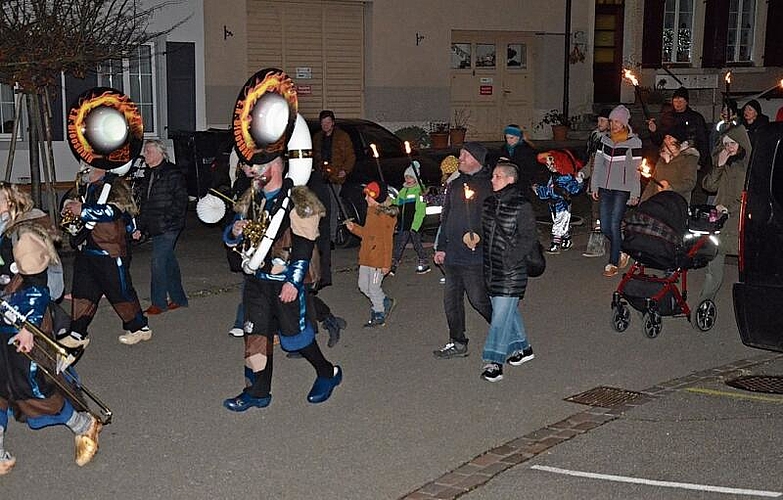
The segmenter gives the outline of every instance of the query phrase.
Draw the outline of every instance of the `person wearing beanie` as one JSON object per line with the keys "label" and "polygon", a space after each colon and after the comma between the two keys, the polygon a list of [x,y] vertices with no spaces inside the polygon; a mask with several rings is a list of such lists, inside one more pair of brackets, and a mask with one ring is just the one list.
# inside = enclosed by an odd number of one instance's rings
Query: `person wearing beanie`
{"label": "person wearing beanie", "polygon": [[675,126],[669,130],[665,136],[656,165],[648,182],[640,198],[640,202],[644,202],[651,197],[661,191],[670,190],[678,193],[690,204],[692,192],[696,185],[698,168],[699,152],[688,141],[687,131],[684,126]]}
{"label": "person wearing beanie", "polygon": [[370,319],[363,326],[368,327],[385,326],[395,305],[395,300],[387,296],[382,288],[383,279],[390,271],[392,263],[393,234],[396,223],[398,211],[397,207],[390,204],[387,186],[382,182],[372,181],[364,188],[365,200],[368,206],[364,226],[350,220],[346,222],[347,229],[360,238],[358,287],[371,301]]}
{"label": "person wearing beanie", "polygon": [[5,448],[5,433],[9,423],[9,414],[19,412],[18,419],[26,423],[32,430],[52,425],[66,425],[75,435],[75,460],[81,467],[91,461],[98,449],[98,436],[102,428],[102,423],[86,411],[76,411],[70,401],[64,397],[53,380],[49,379],[32,359],[28,358],[34,347],[34,336],[32,326],[51,337],[51,323],[48,310],[51,300],[47,285],[47,267],[60,262],[47,230],[34,222],[24,222],[12,230],[14,264],[19,271],[6,288],[0,311],[6,318],[20,317],[24,320],[0,322],[0,403],[0,476],[9,473],[17,461]]}
{"label": "person wearing beanie", "polygon": [[754,99],[752,99],[745,104],[742,109],[742,118],[741,123],[744,125],[752,144],[754,140],[755,132],[761,127],[769,122],[769,117],[764,114],[758,101]]}
{"label": "person wearing beanie", "polygon": [[610,255],[603,272],[604,276],[609,277],[617,275],[619,269],[627,266],[629,258],[627,254],[621,252],[621,244],[622,240],[621,225],[627,205],[637,205],[640,194],[640,178],[639,167],[642,161],[642,140],[633,133],[629,124],[630,112],[625,106],[620,105],[611,110],[609,133],[602,137],[601,146],[595,156],[590,185],[591,197],[600,203],[599,209],[602,233],[610,240]]}
{"label": "person wearing beanie", "polygon": [[700,186],[700,181],[709,169],[711,164],[709,129],[703,116],[689,106],[689,92],[687,88],[681,87],[673,92],[671,104],[671,109],[662,112],[658,119],[650,119],[647,123],[651,136],[651,140],[658,148],[662,147],[664,137],[669,130],[678,127],[684,126],[687,133],[688,143],[699,151],[699,179],[692,195],[693,201],[698,204],[706,202],[707,194]]}
{"label": "person wearing beanie", "polygon": [[545,182],[547,176],[546,172],[536,160],[537,151],[533,145],[527,140],[526,135],[519,125],[515,124],[508,124],[504,130],[504,142],[493,161],[489,162],[491,167],[496,164],[499,160],[504,158],[519,167],[519,174],[518,181],[521,186],[525,190],[535,183]]}
{"label": "person wearing beanie", "polygon": [[466,327],[464,299],[466,294],[471,305],[489,324],[491,320],[492,310],[483,275],[483,239],[479,236],[482,207],[485,199],[492,194],[491,171],[482,161],[486,159],[486,148],[479,143],[469,142],[464,145],[459,156],[459,175],[451,181],[446,192],[442,210],[440,227],[436,236],[434,262],[442,267],[445,275],[444,300],[444,309],[449,331],[449,341],[442,347],[432,352],[436,359],[448,359],[468,356],[468,338],[465,331]]}
{"label": "person wearing beanie", "polygon": [[[585,165],[581,171],[584,178],[588,191],[588,195],[590,195],[589,188],[590,185],[589,180],[592,175],[595,156],[601,146],[603,136],[607,134],[609,130],[609,116],[611,112],[610,108],[606,107],[601,109],[596,119],[596,127],[589,135],[585,152]],[[600,223],[599,202],[591,197],[591,224],[592,232],[588,239],[588,244],[586,250],[582,255],[586,257],[599,257],[605,255],[605,249],[604,238],[600,231]]]}
{"label": "person wearing beanie", "polygon": [[397,219],[397,226],[398,230],[395,241],[392,262],[389,275],[394,276],[408,242],[411,242],[418,258],[416,274],[425,274],[431,271],[426,253],[421,242],[420,229],[425,217],[427,205],[423,196],[423,188],[420,181],[420,165],[418,161],[414,160],[404,173],[404,183],[397,196],[392,203],[399,207],[399,215]]}

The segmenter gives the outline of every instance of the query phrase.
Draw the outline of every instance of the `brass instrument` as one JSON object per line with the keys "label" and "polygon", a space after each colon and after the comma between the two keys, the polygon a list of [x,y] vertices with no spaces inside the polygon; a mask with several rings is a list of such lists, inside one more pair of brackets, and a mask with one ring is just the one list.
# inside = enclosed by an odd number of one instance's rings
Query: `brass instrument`
{"label": "brass instrument", "polygon": [[75,214],[69,209],[65,208],[61,215],[61,219],[60,226],[64,231],[73,236],[77,235],[83,228],[84,224],[79,215]]}
{"label": "brass instrument", "polygon": [[[23,328],[32,333],[34,337],[34,349],[30,352],[22,352],[29,360],[37,364],[38,368],[57,386],[78,410],[88,412],[99,421],[105,425],[111,422],[113,414],[111,410],[99,397],[78,381],[74,373],[67,369],[77,360],[82,353],[82,349],[69,349],[59,344],[35,325],[27,321],[26,317],[4,300],[0,300],[0,307],[3,317],[19,330]],[[96,413],[91,409],[83,396],[85,396],[98,406],[100,413]],[[55,365],[55,374],[47,366]]]}

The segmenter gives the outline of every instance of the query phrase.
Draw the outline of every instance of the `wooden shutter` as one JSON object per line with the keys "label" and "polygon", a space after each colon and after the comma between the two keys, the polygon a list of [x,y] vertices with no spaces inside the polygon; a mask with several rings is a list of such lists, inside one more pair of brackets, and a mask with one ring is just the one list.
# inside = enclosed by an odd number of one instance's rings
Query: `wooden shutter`
{"label": "wooden shutter", "polygon": [[767,10],[765,49],[763,62],[764,66],[783,66],[783,28],[783,0],[768,0]]}
{"label": "wooden shutter", "polygon": [[726,59],[729,13],[729,0],[711,0],[706,3],[704,34],[702,49],[702,67],[707,68],[723,68],[726,64]]}
{"label": "wooden shutter", "polygon": [[662,59],[663,39],[662,35],[664,15],[665,0],[645,0],[644,5],[643,39],[642,42],[642,68],[660,68],[662,65]]}
{"label": "wooden shutter", "polygon": [[[339,118],[362,117],[364,97],[364,6],[361,2],[313,1],[292,2],[265,0],[247,0],[248,50],[248,76],[257,70],[267,67],[280,67],[290,74],[298,86],[306,88],[306,93],[300,90],[299,113],[306,117],[316,117],[321,109],[332,109]],[[309,68],[311,78],[296,78],[297,68]]]}

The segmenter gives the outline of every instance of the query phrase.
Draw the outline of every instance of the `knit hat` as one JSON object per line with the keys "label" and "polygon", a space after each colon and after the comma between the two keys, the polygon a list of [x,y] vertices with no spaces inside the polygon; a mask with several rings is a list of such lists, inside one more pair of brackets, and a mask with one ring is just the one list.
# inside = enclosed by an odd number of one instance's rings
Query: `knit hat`
{"label": "knit hat", "polygon": [[34,275],[43,272],[48,266],[51,259],[48,246],[44,240],[39,236],[31,232],[24,232],[19,235],[19,238],[13,248],[13,254],[16,266],[20,274],[25,275]]}
{"label": "knit hat", "polygon": [[505,127],[504,131],[504,135],[511,135],[522,138],[522,131],[520,127],[512,124]]}
{"label": "knit hat", "polygon": [[762,115],[762,110],[760,105],[758,101],[754,99],[752,99],[743,105],[743,110],[744,112],[744,108],[749,106],[754,109],[757,113],[758,115]]}
{"label": "knit hat", "polygon": [[688,89],[682,86],[677,89],[673,92],[672,99],[678,98],[682,98],[686,100],[687,101],[689,101],[689,94]]}
{"label": "knit hat", "polygon": [[672,126],[665,130],[664,134],[672,137],[677,140],[678,143],[682,143],[688,140],[688,135],[686,126],[682,123],[677,123],[672,125]]}
{"label": "knit hat", "polygon": [[610,120],[616,121],[622,124],[626,127],[629,127],[630,111],[623,105],[618,105],[610,112],[609,117]]}
{"label": "knit hat", "polygon": [[599,111],[598,116],[600,118],[609,118],[611,112],[611,108],[607,107],[604,107]]}
{"label": "knit hat", "polygon": [[420,173],[420,164],[418,161],[414,160],[408,168],[404,172],[404,177],[412,177],[418,180]]}
{"label": "knit hat", "polygon": [[483,145],[477,142],[467,142],[463,144],[462,149],[466,151],[478,161],[481,165],[485,164],[487,152],[487,148]]}
{"label": "knit hat", "polygon": [[371,181],[364,189],[364,193],[368,195],[380,203],[383,203],[388,197],[388,191],[387,187],[384,183],[376,181]]}

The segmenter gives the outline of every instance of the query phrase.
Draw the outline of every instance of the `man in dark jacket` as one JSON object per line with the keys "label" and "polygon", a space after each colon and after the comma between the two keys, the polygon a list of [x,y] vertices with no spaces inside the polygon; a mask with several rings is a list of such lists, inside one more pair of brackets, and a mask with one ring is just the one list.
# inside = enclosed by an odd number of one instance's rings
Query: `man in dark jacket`
{"label": "man in dark jacket", "polygon": [[[143,189],[139,220],[139,231],[152,237],[151,281],[151,306],[145,311],[149,316],[182,307],[187,307],[188,301],[182,285],[180,269],[174,251],[177,240],[184,227],[188,200],[186,182],[181,169],[169,161],[165,144],[159,140],[149,140],[144,144],[143,155],[149,168],[147,182]],[[141,235],[137,231],[133,236],[137,238]]]}
{"label": "man in dark jacket", "polygon": [[524,324],[518,308],[519,301],[524,295],[527,283],[527,268],[526,257],[537,243],[535,220],[532,207],[522,190],[516,164],[500,160],[494,170],[491,181],[493,192],[483,203],[482,224],[484,242],[483,263],[484,278],[492,306],[492,319],[482,355],[484,363],[482,377],[492,383],[503,379],[503,366],[505,362],[517,366],[534,358],[533,351],[528,341]]}
{"label": "man in dark jacket", "polygon": [[466,293],[472,306],[489,322],[491,318],[491,306],[484,283],[483,272],[483,242],[481,236],[481,212],[484,201],[492,191],[490,170],[485,166],[487,148],[475,141],[463,144],[459,159],[459,175],[448,186],[441,216],[441,224],[435,244],[434,262],[443,266],[445,272],[444,307],[448,325],[450,340],[445,346],[432,352],[437,359],[446,359],[468,356],[468,339],[465,334],[465,318],[464,297]]}
{"label": "man in dark jacket", "polygon": [[679,127],[685,127],[689,143],[699,151],[699,169],[697,186],[694,190],[692,200],[693,204],[701,204],[706,202],[707,194],[701,188],[701,180],[709,169],[711,162],[709,132],[704,118],[700,113],[689,107],[689,91],[684,87],[679,87],[672,95],[672,110],[661,113],[659,125],[653,118],[647,122],[653,143],[660,148],[663,143],[663,139],[670,130]]}

